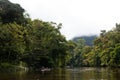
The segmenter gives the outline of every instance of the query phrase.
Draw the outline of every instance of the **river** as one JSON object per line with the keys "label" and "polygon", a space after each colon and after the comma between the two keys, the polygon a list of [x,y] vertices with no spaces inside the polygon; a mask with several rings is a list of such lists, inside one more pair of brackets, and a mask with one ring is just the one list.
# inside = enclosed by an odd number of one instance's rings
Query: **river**
{"label": "river", "polygon": [[86,67],[82,67],[84,68],[80,68],[64,69],[54,69],[50,71],[46,72],[39,72],[41,71],[35,72],[24,72],[24,71],[13,73],[0,73],[0,80],[120,80],[120,69],[113,68],[115,69],[107,68],[96,68]]}

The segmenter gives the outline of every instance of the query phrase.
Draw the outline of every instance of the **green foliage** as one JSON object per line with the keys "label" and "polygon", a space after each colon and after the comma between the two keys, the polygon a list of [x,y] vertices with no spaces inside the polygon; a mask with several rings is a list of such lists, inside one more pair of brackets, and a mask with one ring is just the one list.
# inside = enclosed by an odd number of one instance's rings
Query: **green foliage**
{"label": "green foliage", "polygon": [[7,0],[0,0],[0,19],[1,19],[3,24],[8,23],[17,22],[15,23],[21,24],[25,23],[25,19],[23,14],[25,10],[18,4],[16,4],[12,3]]}
{"label": "green foliage", "polygon": [[[75,54],[74,57],[75,55],[74,59],[71,60],[75,63],[73,64],[77,64],[74,66],[98,66],[96,67],[104,66],[119,67],[120,67],[120,24],[116,24],[116,27],[114,29],[107,32],[105,31],[107,30],[101,30],[100,36],[95,39],[94,42],[94,46],[87,46],[82,43],[86,43],[82,41],[81,43],[81,40],[78,44],[78,41],[76,41],[77,43],[76,42],[77,46],[75,48],[73,53]],[[74,41],[77,40],[76,38]]]}
{"label": "green foliage", "polygon": [[71,60],[70,61],[70,65],[73,66],[82,66],[82,62],[83,64],[82,60],[83,62],[82,50],[85,45],[85,40],[83,39],[78,39],[74,44],[75,48],[74,46],[72,53],[73,54]]}
{"label": "green foliage", "polygon": [[[120,30],[120,25],[116,24],[116,28],[114,28],[114,29],[107,32],[104,30],[101,31],[101,33],[100,37],[97,38],[94,42],[94,49],[93,47],[94,51],[98,51],[93,54],[97,54],[98,58],[99,58],[99,62],[100,66],[106,66],[119,67],[120,65],[119,66],[120,62],[119,60],[120,56],[119,55],[120,51],[119,53],[120,47],[119,49],[120,39],[120,35],[119,28]],[[95,61],[97,62],[96,58]]]}
{"label": "green foliage", "polygon": [[7,62],[14,63],[18,61],[20,60],[18,59],[20,59],[22,54],[23,54],[25,50],[25,45],[24,47],[25,42],[24,44],[24,39],[23,35],[25,34],[23,27],[18,25],[15,23],[11,24],[0,25],[0,53],[1,51],[0,56],[0,62]]}
{"label": "green foliage", "polygon": [[64,36],[62,35],[61,34],[59,30],[61,28],[59,28],[60,26],[56,24],[56,25],[53,24],[48,22],[44,22],[39,20],[33,20],[35,21],[30,21],[30,26],[28,26],[24,27],[19,25],[15,23],[5,24],[1,24],[0,29],[0,52],[1,50],[0,57],[0,62],[8,62],[12,64],[19,64],[20,61],[27,62],[25,63],[29,66],[27,67],[39,68],[43,66],[48,67],[55,67],[64,66],[66,65],[67,57],[69,53],[69,44],[66,40]]}
{"label": "green foliage", "polygon": [[120,65],[120,44],[117,44],[114,49],[110,54],[110,58],[111,58],[109,62],[109,65],[112,66],[119,67]]}
{"label": "green foliage", "polygon": [[[0,66],[10,67],[11,67],[11,65],[26,66],[30,68],[37,69],[37,68],[39,69],[44,66],[45,67],[62,67],[66,66],[67,63],[71,57],[73,46],[74,48],[74,45],[71,40],[71,42],[66,40],[66,38],[60,33],[60,29],[62,25],[61,23],[59,24],[57,24],[53,22],[47,22],[40,20],[36,19],[32,21],[28,14],[23,15],[24,11],[24,9],[18,4],[11,3],[10,1],[6,0],[0,0],[0,63],[4,63],[6,64],[1,64]],[[21,62],[23,63],[25,64],[21,64]],[[8,65],[10,64],[10,66]]]}
{"label": "green foliage", "polygon": [[9,63],[0,63],[0,72],[14,72],[18,70],[18,68],[16,66]]}

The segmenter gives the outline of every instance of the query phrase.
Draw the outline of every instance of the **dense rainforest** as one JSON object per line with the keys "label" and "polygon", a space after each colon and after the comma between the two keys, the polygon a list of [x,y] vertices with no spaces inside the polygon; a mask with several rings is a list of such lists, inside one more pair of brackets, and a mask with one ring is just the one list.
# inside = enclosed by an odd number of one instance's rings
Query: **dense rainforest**
{"label": "dense rainforest", "polygon": [[[62,26],[61,22],[58,24],[54,22],[48,22],[37,19],[33,20],[30,18],[29,14],[25,13],[25,10],[18,4],[13,3],[7,0],[0,0],[0,71],[10,68],[11,69],[26,67],[33,70],[38,69],[44,66],[45,67],[53,67],[51,68],[70,66],[79,66],[77,67],[84,66],[103,66],[120,67],[120,25],[118,24],[117,23],[115,28],[109,31],[103,30],[101,31],[100,36],[94,36],[88,38],[90,39],[82,38],[78,38],[75,40],[66,40],[65,36],[61,34],[60,30]],[[87,41],[88,43],[86,44]]]}
{"label": "dense rainforest", "polygon": [[[87,45],[85,40],[83,36],[83,38],[79,37],[81,38],[76,38],[72,40],[76,43],[75,49],[74,47],[73,52],[74,53],[72,59],[70,60],[70,64],[74,66],[87,66],[102,67],[120,67],[120,24],[116,24],[116,28],[115,26],[112,30],[107,31],[105,30],[101,30],[101,31],[100,35],[93,40],[93,46],[89,45]],[[91,38],[93,37],[92,35]]]}
{"label": "dense rainforest", "polygon": [[52,22],[46,22],[38,19],[32,20],[22,7],[18,4],[12,3],[10,1],[6,0],[0,0],[0,68],[4,68],[18,66],[20,67],[25,66],[29,68],[36,69],[43,67],[64,67],[69,59],[70,57],[70,49],[73,46],[71,42],[66,40],[66,38],[61,34],[60,30],[62,25],[61,23],[59,24]]}

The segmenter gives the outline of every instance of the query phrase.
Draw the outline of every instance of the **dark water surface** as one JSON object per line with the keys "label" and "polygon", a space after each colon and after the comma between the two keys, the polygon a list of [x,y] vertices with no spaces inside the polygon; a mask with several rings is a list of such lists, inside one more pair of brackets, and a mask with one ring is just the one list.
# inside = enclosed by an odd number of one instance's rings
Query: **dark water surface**
{"label": "dark water surface", "polygon": [[104,68],[89,68],[85,67],[87,68],[81,68],[65,69],[58,69],[52,70],[48,72],[24,72],[8,73],[0,73],[0,80],[120,80],[120,69],[116,69]]}

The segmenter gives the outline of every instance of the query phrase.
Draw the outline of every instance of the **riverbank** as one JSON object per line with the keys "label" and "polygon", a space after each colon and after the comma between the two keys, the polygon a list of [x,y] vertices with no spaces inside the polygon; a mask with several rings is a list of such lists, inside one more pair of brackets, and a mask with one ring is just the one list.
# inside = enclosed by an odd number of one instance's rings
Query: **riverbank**
{"label": "riverbank", "polygon": [[0,66],[0,72],[12,72],[23,71],[21,70],[27,71],[28,69],[29,68],[18,65],[14,65],[7,63],[1,63]]}

